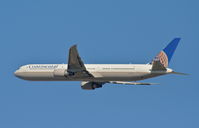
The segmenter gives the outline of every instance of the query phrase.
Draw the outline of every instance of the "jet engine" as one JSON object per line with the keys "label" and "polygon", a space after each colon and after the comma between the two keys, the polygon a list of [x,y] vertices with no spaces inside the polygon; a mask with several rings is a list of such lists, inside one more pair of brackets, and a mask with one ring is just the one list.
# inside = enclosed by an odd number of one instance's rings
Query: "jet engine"
{"label": "jet engine", "polygon": [[83,89],[90,90],[94,90],[96,88],[102,88],[102,83],[92,82],[87,81],[85,82],[81,82],[81,88]]}

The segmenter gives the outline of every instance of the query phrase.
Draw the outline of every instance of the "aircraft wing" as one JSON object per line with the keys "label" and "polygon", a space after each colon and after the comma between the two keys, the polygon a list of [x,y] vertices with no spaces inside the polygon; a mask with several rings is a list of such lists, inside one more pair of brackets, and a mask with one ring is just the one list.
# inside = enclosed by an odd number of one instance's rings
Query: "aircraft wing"
{"label": "aircraft wing", "polygon": [[69,50],[68,65],[67,71],[69,74],[69,76],[80,77],[92,77],[94,76],[87,71],[85,66],[79,55],[77,48],[76,44],[75,46],[74,44]]}
{"label": "aircraft wing", "polygon": [[117,81],[111,81],[107,83],[118,84],[131,85],[157,85],[157,83],[143,83],[131,82]]}
{"label": "aircraft wing", "polygon": [[93,90],[97,88],[101,88],[105,83],[120,84],[127,85],[154,85],[158,83],[142,83],[130,82],[116,81],[102,82],[83,81],[82,83],[81,81],[81,88],[84,89],[89,90]]}

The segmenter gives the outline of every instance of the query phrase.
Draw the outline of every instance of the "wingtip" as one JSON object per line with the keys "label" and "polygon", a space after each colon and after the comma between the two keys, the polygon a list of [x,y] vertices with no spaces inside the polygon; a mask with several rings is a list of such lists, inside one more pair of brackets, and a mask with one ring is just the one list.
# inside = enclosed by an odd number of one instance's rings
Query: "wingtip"
{"label": "wingtip", "polygon": [[75,45],[72,45],[72,47],[77,47],[77,44],[73,44]]}
{"label": "wingtip", "polygon": [[173,39],[177,40],[181,40],[181,38],[180,37],[176,37]]}
{"label": "wingtip", "polygon": [[148,85],[160,85],[160,83],[148,83]]}
{"label": "wingtip", "polygon": [[160,85],[160,83],[152,83],[152,85]]}
{"label": "wingtip", "polygon": [[75,48],[77,48],[77,44],[75,44],[71,46],[70,49]]}

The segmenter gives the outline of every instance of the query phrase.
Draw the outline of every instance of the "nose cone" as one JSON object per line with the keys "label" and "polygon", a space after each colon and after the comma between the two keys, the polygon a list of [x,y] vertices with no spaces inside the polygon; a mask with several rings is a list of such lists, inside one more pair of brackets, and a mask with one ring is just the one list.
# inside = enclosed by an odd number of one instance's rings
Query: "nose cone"
{"label": "nose cone", "polygon": [[14,73],[15,76],[21,78],[22,76],[22,72],[20,70],[16,70]]}
{"label": "nose cone", "polygon": [[17,78],[19,74],[19,71],[17,69],[14,73],[14,74]]}

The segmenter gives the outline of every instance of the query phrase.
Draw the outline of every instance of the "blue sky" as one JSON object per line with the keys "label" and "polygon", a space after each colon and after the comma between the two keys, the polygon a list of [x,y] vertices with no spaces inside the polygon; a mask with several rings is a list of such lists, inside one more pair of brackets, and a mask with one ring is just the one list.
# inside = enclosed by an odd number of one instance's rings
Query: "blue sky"
{"label": "blue sky", "polygon": [[[5,128],[11,128],[15,127],[22,128],[41,128],[45,127],[52,128],[56,127],[63,128],[69,127],[70,128],[91,128],[112,127],[116,128],[127,127],[145,128],[146,127],[159,128],[178,127],[185,128],[190,127],[195,128],[199,128],[199,86],[198,73],[199,53],[198,49],[199,45],[199,15],[198,0],[168,0],[164,1],[158,0],[97,0],[24,0],[2,0],[0,3],[0,48],[1,58],[0,97],[0,127]],[[94,91],[88,91],[80,90],[80,82],[33,82],[20,80],[12,74],[20,65],[39,63],[39,64],[60,63],[67,63],[68,48],[73,44],[77,44],[81,56],[85,63],[119,63],[123,64],[134,63],[147,63],[175,37],[181,37],[182,39],[170,63],[170,67],[181,72],[189,73],[189,76],[183,76],[171,75],[145,80],[145,82],[150,82],[161,83],[160,85],[150,86],[128,86],[107,84],[102,89],[98,89]]]}

